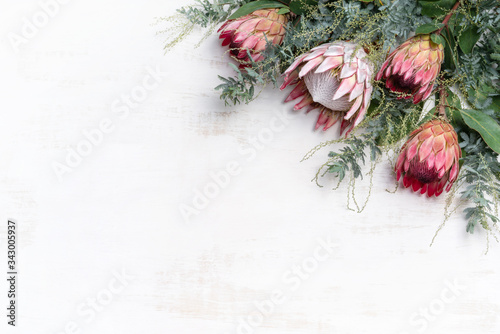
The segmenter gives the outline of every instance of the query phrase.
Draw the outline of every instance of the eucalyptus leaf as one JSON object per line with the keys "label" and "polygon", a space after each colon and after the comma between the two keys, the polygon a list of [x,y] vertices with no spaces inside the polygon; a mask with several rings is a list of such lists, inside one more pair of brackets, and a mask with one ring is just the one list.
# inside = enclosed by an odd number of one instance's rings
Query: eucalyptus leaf
{"label": "eucalyptus leaf", "polygon": [[500,95],[498,95],[493,97],[492,98],[492,106],[495,112],[499,117],[500,115]]}
{"label": "eucalyptus leaf", "polygon": [[444,46],[446,45],[445,40],[441,35],[437,34],[431,34],[431,39],[434,43],[438,44],[442,44]]}
{"label": "eucalyptus leaf", "polygon": [[461,114],[466,124],[473,129],[479,132],[479,133],[485,142],[491,149],[500,154],[500,125],[491,117],[487,115],[482,112],[475,110],[468,109],[466,110],[461,110]]}
{"label": "eucalyptus leaf", "polygon": [[306,6],[314,5],[318,5],[319,0],[292,0],[290,3],[290,10],[294,13],[298,15],[300,15],[304,14],[306,10]]}
{"label": "eucalyptus leaf", "polygon": [[285,7],[286,8],[280,8],[277,12],[277,14],[281,14],[280,15],[289,13],[290,11],[290,9]]}
{"label": "eucalyptus leaf", "polygon": [[421,14],[422,12],[422,14],[432,18],[444,15],[445,14],[450,10],[455,3],[457,1],[453,0],[440,0],[438,1],[418,1],[422,8]]}
{"label": "eucalyptus leaf", "polygon": [[444,60],[443,69],[448,69],[452,71],[454,71],[457,65],[457,61],[455,57],[455,49],[456,45],[455,38],[452,31],[448,29],[444,29],[442,37],[444,37],[447,42],[444,48],[444,51],[445,55]]}
{"label": "eucalyptus leaf", "polygon": [[459,45],[461,50],[466,54],[467,54],[471,53],[474,46],[480,38],[480,34],[478,32],[478,28],[475,26],[470,26],[464,30],[460,36],[458,40]]}
{"label": "eucalyptus leaf", "polygon": [[284,4],[277,1],[269,0],[261,0],[259,1],[255,1],[247,3],[234,12],[228,19],[229,20],[236,19],[243,16],[247,15],[255,11],[260,9],[271,8],[286,8],[288,7]]}
{"label": "eucalyptus leaf", "polygon": [[444,26],[442,23],[437,24],[435,23],[428,23],[418,27],[415,31],[415,34],[428,34],[435,31]]}

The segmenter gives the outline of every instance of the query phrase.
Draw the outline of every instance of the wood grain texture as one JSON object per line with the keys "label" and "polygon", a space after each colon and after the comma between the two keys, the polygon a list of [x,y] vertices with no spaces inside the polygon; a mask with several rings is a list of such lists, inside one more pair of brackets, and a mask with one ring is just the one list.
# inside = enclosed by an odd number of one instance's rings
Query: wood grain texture
{"label": "wood grain texture", "polygon": [[[252,104],[227,108],[213,89],[218,83],[217,74],[231,75],[228,59],[216,36],[209,36],[198,49],[193,47],[205,33],[196,29],[190,37],[164,56],[164,36],[155,33],[165,27],[152,25],[154,17],[174,14],[179,1],[70,1],[16,53],[9,42],[9,33],[21,34],[24,16],[29,19],[41,9],[38,1],[4,2],[0,20],[3,119],[0,123],[0,167],[1,249],[5,249],[7,217],[17,219],[20,226],[19,328],[11,329],[1,320],[1,333],[146,333],[150,334],[183,333],[224,334],[233,333],[296,334],[398,334],[431,333],[482,334],[500,332],[500,245],[493,242],[487,256],[484,232],[466,235],[463,215],[453,215],[431,248],[429,244],[443,217],[445,198],[429,199],[402,189],[391,195],[395,187],[391,165],[382,161],[375,171],[372,197],[360,215],[347,209],[346,185],[334,192],[335,179],[326,177],[321,189],[310,181],[330,149],[324,149],[305,162],[299,161],[315,144],[338,137],[336,127],[326,132],[313,132],[316,115],[292,112],[292,104],[282,104],[286,93],[267,86]],[[70,151],[88,139],[84,133],[98,129],[105,118],[113,127],[80,163],[58,179],[53,162],[64,163]],[[204,208],[185,222],[179,208],[183,205],[192,205],[197,193],[214,182],[214,175],[226,175],[230,163],[238,167]],[[147,97],[124,114],[112,106],[125,106],[123,94],[130,96],[156,68],[166,73]],[[367,178],[356,185],[358,202],[362,202],[369,191]],[[0,285],[2,297],[7,287],[4,279]]]}

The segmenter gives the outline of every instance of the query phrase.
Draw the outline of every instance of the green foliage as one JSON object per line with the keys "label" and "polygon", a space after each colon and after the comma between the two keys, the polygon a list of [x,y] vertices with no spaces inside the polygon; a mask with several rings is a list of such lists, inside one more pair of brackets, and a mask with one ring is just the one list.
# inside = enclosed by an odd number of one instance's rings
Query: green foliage
{"label": "green foliage", "polygon": [[[296,57],[323,43],[339,40],[348,40],[360,44],[369,54],[369,59],[377,69],[392,50],[413,34],[431,34],[432,41],[443,45],[445,55],[437,85],[446,89],[447,97],[435,99],[438,105],[427,112],[423,111],[423,103],[416,105],[386,90],[381,82],[373,82],[374,90],[367,116],[350,137],[321,143],[306,155],[305,160],[323,147],[342,143],[344,147],[330,153],[328,159],[318,171],[314,180],[329,174],[335,176],[339,183],[348,179],[349,192],[354,191],[354,181],[368,174],[373,177],[373,168],[383,152],[389,155],[399,152],[400,145],[415,128],[443,112],[459,134],[463,153],[461,172],[452,192],[451,199],[457,187],[464,186],[460,197],[471,206],[466,208],[467,231],[471,233],[480,226],[490,233],[498,230],[498,203],[500,196],[500,166],[498,160],[500,149],[500,78],[498,62],[500,58],[500,7],[497,0],[460,0],[460,6],[451,12],[457,0],[275,0],[271,1],[231,0],[197,0],[197,5],[185,7],[178,11],[191,23],[207,27],[226,20],[233,13],[234,17],[244,15],[268,3],[289,16],[285,38],[281,45],[267,44],[264,60],[238,66],[231,64],[235,72],[234,77],[220,77],[222,83],[216,87],[226,104],[248,103],[255,98],[256,86],[271,84],[276,86],[281,75]],[[372,166],[368,173],[362,173],[368,160]]]}
{"label": "green foliage", "polygon": [[460,98],[454,93],[449,89],[447,89],[447,98],[446,115],[450,122],[455,128],[464,126],[464,121],[461,113],[462,109]]}
{"label": "green foliage", "polygon": [[461,192],[461,197],[474,205],[465,209],[464,212],[468,221],[467,230],[469,233],[473,233],[478,224],[490,233],[498,232],[498,205],[500,198],[500,184],[499,180],[500,168],[500,164],[498,161],[498,154],[489,149],[481,138],[474,133],[468,133],[464,131],[459,134],[463,140],[460,144],[465,153],[464,162],[462,166],[462,173],[457,181],[466,183],[465,190]]}
{"label": "green foliage", "polygon": [[422,8],[421,14],[430,17],[438,17],[443,15],[447,13],[457,1],[453,0],[440,0],[434,1],[436,0],[423,1],[419,0],[418,2]]}
{"label": "green foliage", "polygon": [[474,46],[480,38],[480,34],[478,32],[478,28],[475,26],[470,26],[464,30],[460,36],[458,42],[461,49],[465,54],[467,54],[471,53]]}
{"label": "green foliage", "polygon": [[156,24],[165,23],[166,27],[157,33],[167,35],[164,48],[165,52],[168,52],[190,34],[197,25],[207,29],[205,38],[213,32],[215,25],[227,19],[231,13],[242,5],[252,0],[215,0],[212,2],[209,0],[194,0],[195,4],[183,7],[177,10],[177,15],[173,15],[169,17],[162,17],[158,18]]}
{"label": "green foliage", "polygon": [[415,32],[415,34],[427,34],[435,31],[444,26],[442,23],[428,23],[418,27]]}
{"label": "green foliage", "polygon": [[479,132],[485,142],[491,149],[497,153],[500,153],[500,126],[495,120],[495,119],[487,115],[486,113],[475,110],[465,109],[467,110],[461,110],[461,115],[466,124],[471,128]]}
{"label": "green foliage", "polygon": [[462,9],[462,15],[460,20],[456,23],[462,25],[454,27],[455,33],[458,37],[460,47],[460,51],[456,52],[458,62],[457,75],[461,79],[458,83],[462,94],[467,97],[469,103],[477,110],[484,111],[490,113],[500,113],[500,106],[493,102],[500,92],[498,60],[494,60],[496,52],[500,51],[500,9],[497,1],[486,0],[478,2],[477,7],[470,8],[468,7]]}
{"label": "green foliage", "polygon": [[366,156],[365,149],[368,149],[370,154],[370,161],[375,161],[382,152],[372,137],[368,135],[362,135],[360,139],[353,135],[343,142],[346,146],[340,150],[340,154],[332,151],[328,155],[329,159],[325,169],[329,173],[334,173],[338,178],[341,183],[348,171],[352,171],[354,178],[362,177],[362,165],[364,166],[366,162],[365,160]]}
{"label": "green foliage", "polygon": [[209,24],[221,22],[227,19],[234,10],[247,3],[251,0],[215,0],[212,2],[208,0],[195,0],[197,4],[183,7],[177,10],[179,13],[183,15],[193,24],[199,25],[206,28]]}
{"label": "green foliage", "polygon": [[431,39],[434,43],[438,44],[442,44],[444,46],[446,44],[445,41],[444,37],[443,37],[439,34],[435,33],[437,34],[431,34]]}
{"label": "green foliage", "polygon": [[221,90],[221,97],[225,102],[226,105],[232,104],[234,105],[242,103],[240,102],[249,103],[254,97],[255,89],[255,85],[259,83],[263,84],[262,78],[252,68],[248,68],[245,70],[240,69],[233,64],[230,64],[237,74],[236,78],[226,78],[219,76],[223,83],[219,85],[214,89]]}
{"label": "green foliage", "polygon": [[292,12],[298,15],[302,15],[306,13],[314,6],[318,5],[318,1],[316,0],[292,0],[290,3],[290,8]]}
{"label": "green foliage", "polygon": [[[373,175],[376,164],[383,153],[372,136],[368,134],[363,134],[358,137],[352,135],[348,138],[344,138],[320,144],[309,152],[302,160],[308,159],[317,152],[321,148],[336,143],[341,143],[346,145],[337,152],[330,151],[328,161],[319,168],[313,180],[318,186],[322,187],[319,183],[319,178],[323,177],[327,174],[334,174],[338,180],[338,184],[334,189],[338,188],[346,176],[349,175],[347,207],[351,210],[359,212],[363,211],[367,203],[370,196],[373,183]],[[363,168],[367,162],[368,154],[371,166],[370,170],[365,174],[369,176],[370,180],[369,193],[363,205],[359,205],[356,199],[354,191],[355,189],[356,179],[363,179]],[[354,202],[355,210],[349,206],[351,200]]]}
{"label": "green foliage", "polygon": [[365,131],[371,134],[378,145],[385,148],[385,150],[393,149],[415,129],[422,123],[428,120],[434,115],[432,111],[427,114],[429,117],[422,117],[422,108],[420,104],[416,106],[404,100],[400,100],[393,96],[384,94],[382,87],[376,86],[373,95],[373,100],[368,113],[367,117],[361,126],[365,126]]}
{"label": "green foliage", "polygon": [[[265,60],[253,65],[253,69],[257,72],[264,83],[276,83],[276,79],[293,61],[295,57],[326,41],[347,40],[356,41],[372,51],[373,62],[382,63],[386,51],[400,42],[419,26],[430,21],[430,19],[416,15],[420,9],[414,0],[399,0],[383,6],[378,7],[373,4],[364,4],[354,1],[329,1],[323,0],[316,3],[312,1],[303,7],[309,10],[302,16],[289,22],[283,43],[279,46],[269,44],[264,54]],[[241,88],[256,83],[237,73],[231,80],[234,87],[225,91],[221,96],[227,104],[252,101],[250,99],[241,97]],[[372,46],[379,43],[382,39],[382,49],[377,49]]]}
{"label": "green foliage", "polygon": [[457,44],[455,39],[456,39],[451,30],[448,28],[443,30],[441,35],[446,41],[444,47],[445,57],[443,65],[443,69],[445,74],[450,74],[455,72],[458,62],[457,50],[458,50]]}
{"label": "green foliage", "polygon": [[249,103],[254,99],[255,87],[258,85],[263,85],[271,83],[275,86],[277,85],[277,78],[279,78],[283,70],[280,61],[287,58],[292,59],[292,55],[286,53],[286,50],[268,42],[266,49],[263,53],[266,59],[255,63],[247,49],[247,52],[250,62],[239,68],[232,63],[228,64],[235,70],[235,76],[226,78],[219,76],[223,83],[214,88],[221,91],[220,99],[224,100],[226,105],[234,105],[242,103]]}
{"label": "green foliage", "polygon": [[228,19],[229,20],[235,19],[252,13],[253,12],[260,9],[269,8],[281,8],[288,7],[285,5],[277,1],[271,0],[258,0],[260,1],[255,1],[247,3],[243,5],[231,15]]}

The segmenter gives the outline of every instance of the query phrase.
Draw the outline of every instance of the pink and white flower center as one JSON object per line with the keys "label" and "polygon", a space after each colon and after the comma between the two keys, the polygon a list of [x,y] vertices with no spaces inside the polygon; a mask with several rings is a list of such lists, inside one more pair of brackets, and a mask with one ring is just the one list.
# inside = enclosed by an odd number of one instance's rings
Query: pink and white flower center
{"label": "pink and white flower center", "polygon": [[424,161],[420,162],[415,159],[410,162],[409,172],[410,171],[411,173],[416,179],[422,183],[430,183],[438,180],[439,176],[438,172],[433,169],[429,169],[426,161]]}
{"label": "pink and white flower center", "polygon": [[348,102],[349,93],[335,100],[333,98],[340,85],[337,75],[335,75],[330,71],[322,73],[315,73],[311,71],[304,76],[304,81],[308,90],[312,97],[314,102],[318,103],[334,111],[345,112],[349,110],[355,101]]}

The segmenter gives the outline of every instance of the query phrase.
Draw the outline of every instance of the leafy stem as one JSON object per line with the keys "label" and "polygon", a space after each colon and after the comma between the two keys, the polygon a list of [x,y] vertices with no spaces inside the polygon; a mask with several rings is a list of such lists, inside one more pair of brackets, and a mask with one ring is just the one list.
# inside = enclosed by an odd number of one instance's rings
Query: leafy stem
{"label": "leafy stem", "polygon": [[447,14],[442,22],[443,26],[439,29],[437,30],[436,34],[440,34],[443,28],[448,26],[448,23],[454,13],[459,6],[461,2],[458,0],[451,9],[449,13]]}

